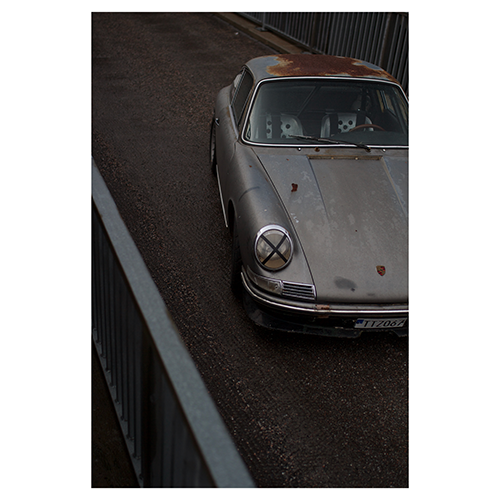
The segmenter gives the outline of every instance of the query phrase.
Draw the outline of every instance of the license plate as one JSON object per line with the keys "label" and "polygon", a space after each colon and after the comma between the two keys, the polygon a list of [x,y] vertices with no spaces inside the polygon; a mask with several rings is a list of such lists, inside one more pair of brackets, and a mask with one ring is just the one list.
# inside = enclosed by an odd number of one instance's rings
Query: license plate
{"label": "license plate", "polygon": [[378,319],[369,319],[361,318],[356,320],[355,328],[366,328],[370,329],[381,328],[399,328],[405,326],[407,318]]}

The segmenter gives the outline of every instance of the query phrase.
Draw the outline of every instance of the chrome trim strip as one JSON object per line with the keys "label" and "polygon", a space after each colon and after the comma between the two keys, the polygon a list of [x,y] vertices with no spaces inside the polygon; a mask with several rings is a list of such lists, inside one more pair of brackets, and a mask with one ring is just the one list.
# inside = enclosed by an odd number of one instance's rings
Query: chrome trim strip
{"label": "chrome trim strip", "polygon": [[[269,147],[273,148],[276,147],[300,149],[309,148],[347,148],[356,149],[357,147],[353,144],[345,144],[341,143],[337,144],[321,143],[322,144],[314,143],[316,144],[298,143],[280,144],[266,143],[250,142],[244,139],[241,134],[241,139],[243,143],[249,146],[260,147]],[[367,146],[371,149],[395,149],[408,150],[410,146],[400,145],[375,145],[367,144],[363,146]]]}
{"label": "chrome trim strip", "polygon": [[246,290],[254,300],[272,308],[285,310],[290,312],[323,315],[347,315],[382,314],[409,314],[409,308],[398,306],[394,308],[390,305],[386,306],[374,305],[371,307],[366,304],[362,305],[332,304],[305,304],[296,305],[288,304],[279,300],[272,301],[265,297],[258,295],[249,282],[244,271],[241,274],[243,284]]}
{"label": "chrome trim strip", "polygon": [[324,155],[314,154],[306,154],[307,158],[311,160],[365,160],[378,161],[384,158],[382,155],[369,155],[371,154],[365,155],[355,155],[351,154],[347,155],[333,154]]}
{"label": "chrome trim strip", "polygon": [[226,227],[228,227],[228,223],[225,209],[224,204],[221,187],[220,185],[219,170],[218,164],[216,164],[216,173],[220,198],[225,224]]}

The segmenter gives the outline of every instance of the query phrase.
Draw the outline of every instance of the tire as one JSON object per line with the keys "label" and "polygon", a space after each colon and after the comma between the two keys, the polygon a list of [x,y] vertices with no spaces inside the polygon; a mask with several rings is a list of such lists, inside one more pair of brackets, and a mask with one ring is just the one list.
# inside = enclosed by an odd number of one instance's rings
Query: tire
{"label": "tire", "polygon": [[243,288],[242,280],[241,275],[242,263],[238,233],[236,223],[233,230],[232,247],[231,270],[231,288],[234,295],[238,298],[242,296]]}
{"label": "tire", "polygon": [[216,155],[215,126],[215,118],[212,119],[210,134],[209,157],[210,164],[212,171],[213,174],[216,175],[216,168],[217,164]]}

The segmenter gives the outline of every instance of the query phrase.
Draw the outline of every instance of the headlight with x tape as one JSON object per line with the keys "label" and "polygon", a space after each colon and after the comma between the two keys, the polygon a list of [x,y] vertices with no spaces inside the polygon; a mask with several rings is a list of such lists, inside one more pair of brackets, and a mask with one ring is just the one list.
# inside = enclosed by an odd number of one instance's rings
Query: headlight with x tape
{"label": "headlight with x tape", "polygon": [[269,225],[262,228],[257,234],[255,241],[255,253],[257,260],[261,266],[270,271],[277,271],[284,268],[291,261],[293,250],[293,245],[289,234],[283,227],[276,225]]}

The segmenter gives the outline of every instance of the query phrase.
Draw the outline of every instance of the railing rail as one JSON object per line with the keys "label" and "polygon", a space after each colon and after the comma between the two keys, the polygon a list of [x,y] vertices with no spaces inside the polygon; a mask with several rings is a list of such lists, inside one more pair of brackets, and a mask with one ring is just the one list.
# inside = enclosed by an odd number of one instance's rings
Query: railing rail
{"label": "railing rail", "polygon": [[131,459],[140,485],[146,487],[254,487],[253,482],[195,366],[167,312],[165,305],[142,259],[119,214],[115,204],[93,160],[92,161],[92,335],[122,429]]}
{"label": "railing rail", "polygon": [[277,12],[247,12],[240,15],[260,25],[262,29],[270,30],[296,43],[313,53],[351,57],[364,60],[380,66],[394,76],[401,84],[404,91],[408,94],[408,13],[360,12],[293,12],[289,13]]}

